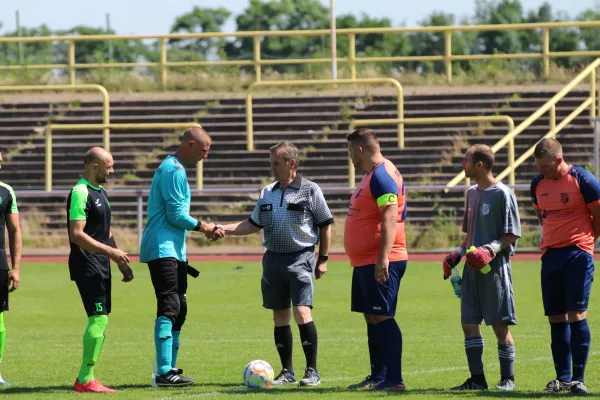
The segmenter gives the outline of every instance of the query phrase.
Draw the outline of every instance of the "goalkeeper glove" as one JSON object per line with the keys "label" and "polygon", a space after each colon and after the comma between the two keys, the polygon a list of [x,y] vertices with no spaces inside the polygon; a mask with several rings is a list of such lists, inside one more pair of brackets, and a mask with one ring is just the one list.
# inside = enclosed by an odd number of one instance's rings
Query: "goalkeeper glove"
{"label": "goalkeeper glove", "polygon": [[443,276],[444,280],[448,279],[451,274],[451,269],[455,267],[459,264],[461,260],[463,255],[465,255],[465,251],[462,247],[458,247],[443,260]]}
{"label": "goalkeeper glove", "polygon": [[478,271],[488,264],[496,257],[497,253],[501,251],[501,242],[497,240],[490,243],[477,248],[467,254],[467,262],[470,267]]}

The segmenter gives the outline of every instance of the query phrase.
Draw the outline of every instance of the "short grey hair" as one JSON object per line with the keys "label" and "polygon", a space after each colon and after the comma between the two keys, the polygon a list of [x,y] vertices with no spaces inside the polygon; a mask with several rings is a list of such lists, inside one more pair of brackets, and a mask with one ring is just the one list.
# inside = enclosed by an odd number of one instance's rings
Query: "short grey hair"
{"label": "short grey hair", "polygon": [[534,156],[537,160],[546,156],[557,157],[562,157],[563,153],[561,144],[557,140],[550,138],[546,138],[539,141],[536,146],[534,152]]}
{"label": "short grey hair", "polygon": [[273,145],[270,149],[270,154],[275,154],[279,153],[283,156],[286,163],[288,163],[292,160],[296,160],[296,167],[298,167],[299,161],[299,153],[297,147],[292,143],[288,141],[284,141]]}

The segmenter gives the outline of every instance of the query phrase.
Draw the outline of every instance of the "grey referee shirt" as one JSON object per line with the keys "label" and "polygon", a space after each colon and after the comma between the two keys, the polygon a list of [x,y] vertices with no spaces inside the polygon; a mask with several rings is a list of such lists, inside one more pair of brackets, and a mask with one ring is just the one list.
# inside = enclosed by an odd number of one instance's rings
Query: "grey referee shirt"
{"label": "grey referee shirt", "polygon": [[263,188],[249,221],[253,225],[264,230],[264,239],[263,246],[270,251],[282,253],[289,253],[299,251],[313,246],[319,241],[318,228],[331,224],[334,220],[319,185],[296,174],[295,178],[283,192],[278,181]]}

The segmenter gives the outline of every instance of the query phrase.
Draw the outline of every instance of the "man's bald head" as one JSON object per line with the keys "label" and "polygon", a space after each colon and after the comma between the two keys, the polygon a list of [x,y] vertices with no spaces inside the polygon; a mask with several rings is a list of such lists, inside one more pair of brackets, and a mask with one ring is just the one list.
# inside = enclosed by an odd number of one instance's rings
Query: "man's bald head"
{"label": "man's bald head", "polygon": [[198,143],[205,143],[207,140],[210,144],[211,139],[207,132],[201,127],[197,126],[194,126],[189,128],[184,131],[182,139],[182,143],[188,143],[191,141]]}
{"label": "man's bald head", "polygon": [[200,161],[208,156],[208,154],[212,140],[206,131],[201,126],[192,126],[184,131],[181,144],[176,154],[185,165],[193,165]]}
{"label": "man's bald head", "polygon": [[108,182],[109,178],[114,172],[113,158],[110,152],[101,147],[93,147],[87,151],[84,157],[85,172],[84,176],[91,184],[96,186]]}
{"label": "man's bald head", "polygon": [[90,166],[99,161],[107,161],[107,158],[113,159],[109,152],[105,149],[101,147],[93,147],[87,151],[84,157],[84,164],[86,168]]}

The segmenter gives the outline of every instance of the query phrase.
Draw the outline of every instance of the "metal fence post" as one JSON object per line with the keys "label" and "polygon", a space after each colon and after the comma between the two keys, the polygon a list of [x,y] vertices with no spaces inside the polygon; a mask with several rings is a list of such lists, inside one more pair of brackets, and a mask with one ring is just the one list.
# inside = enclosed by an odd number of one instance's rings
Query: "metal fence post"
{"label": "metal fence post", "polygon": [[161,89],[166,92],[167,88],[167,50],[165,38],[159,38],[160,50],[160,62],[161,84]]}
{"label": "metal fence post", "polygon": [[452,67],[452,32],[447,30],[444,34],[445,49],[444,54],[444,61],[446,72],[447,82],[450,83],[452,82],[452,74],[453,76]]}
{"label": "metal fence post", "polygon": [[48,126],[47,125],[45,135],[45,188],[47,192],[52,192],[52,157],[53,159],[52,150],[52,127]]}
{"label": "metal fence post", "polygon": [[75,85],[76,83],[76,77],[75,60],[76,62],[75,55],[75,43],[72,39],[68,43],[68,62],[69,80],[71,85]]}
{"label": "metal fence post", "polygon": [[253,62],[255,70],[255,81],[259,83],[262,79],[261,58],[261,42],[259,36],[253,36]]}
{"label": "metal fence post", "polygon": [[550,77],[550,39],[549,28],[542,28],[543,38],[543,67],[544,77]]}

